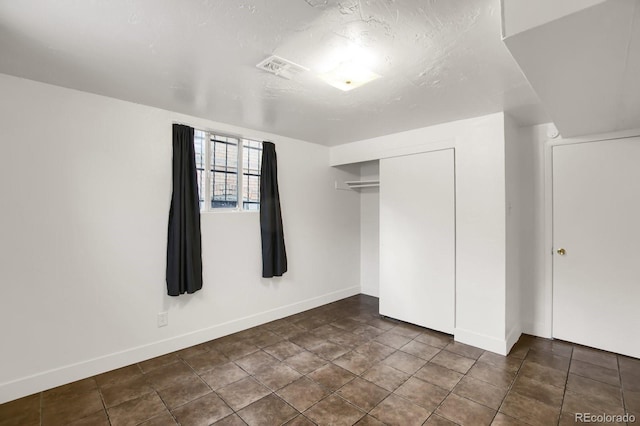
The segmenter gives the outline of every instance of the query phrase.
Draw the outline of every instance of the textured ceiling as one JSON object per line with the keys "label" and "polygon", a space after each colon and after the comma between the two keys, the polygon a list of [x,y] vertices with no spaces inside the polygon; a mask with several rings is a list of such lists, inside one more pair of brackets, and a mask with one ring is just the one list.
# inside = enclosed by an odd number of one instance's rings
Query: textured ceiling
{"label": "textured ceiling", "polygon": [[[539,101],[501,40],[499,0],[137,0],[1,0],[0,5],[0,72],[210,119],[323,144],[334,145],[420,127],[505,110],[523,125],[549,121]],[[317,75],[354,55],[365,59],[370,69],[382,76],[379,80],[345,93],[324,83]],[[273,53],[310,69],[290,81],[257,69],[255,65]]]}

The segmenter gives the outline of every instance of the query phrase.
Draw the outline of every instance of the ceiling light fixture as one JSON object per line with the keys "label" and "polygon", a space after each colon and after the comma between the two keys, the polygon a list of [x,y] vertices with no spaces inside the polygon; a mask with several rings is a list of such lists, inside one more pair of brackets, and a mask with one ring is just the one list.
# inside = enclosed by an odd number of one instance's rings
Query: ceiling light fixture
{"label": "ceiling light fixture", "polygon": [[321,78],[330,85],[344,91],[349,91],[377,79],[381,77],[381,76],[371,71],[363,66],[352,61],[346,61],[341,63],[335,68],[325,73],[320,74],[319,77]]}

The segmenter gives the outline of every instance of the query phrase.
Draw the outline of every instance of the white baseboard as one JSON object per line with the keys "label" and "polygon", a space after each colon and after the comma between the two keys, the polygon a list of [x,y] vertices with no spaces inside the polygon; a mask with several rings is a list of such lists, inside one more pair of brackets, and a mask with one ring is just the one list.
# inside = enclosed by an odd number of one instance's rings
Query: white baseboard
{"label": "white baseboard", "polygon": [[80,362],[41,372],[36,374],[0,384],[0,404],[38,392],[96,375],[111,370],[129,365],[215,339],[256,326],[352,296],[360,294],[360,286],[354,286],[348,288],[244,317],[235,319],[178,336]]}
{"label": "white baseboard", "polygon": [[[463,343],[506,356],[511,347],[517,340],[519,336],[518,331],[514,329],[506,339],[497,338],[495,337],[482,334],[459,328],[454,329],[454,340]],[[512,339],[514,342],[509,343]]]}

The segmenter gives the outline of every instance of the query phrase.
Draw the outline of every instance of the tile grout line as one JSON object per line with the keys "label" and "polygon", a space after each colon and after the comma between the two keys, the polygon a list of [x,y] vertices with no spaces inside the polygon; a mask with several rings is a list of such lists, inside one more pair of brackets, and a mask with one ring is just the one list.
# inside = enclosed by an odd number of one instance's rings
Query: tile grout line
{"label": "tile grout line", "polygon": [[[462,379],[461,377],[460,380],[450,389],[448,393],[437,406],[433,411],[431,415],[430,416],[435,414],[439,416],[441,415],[435,413],[443,404],[445,400],[447,400],[451,394],[452,395],[454,390]],[[462,376],[465,377],[468,372],[469,371],[475,366],[478,361],[477,359],[476,359],[467,372]],[[443,415],[442,417],[454,423],[455,423],[455,421]],[[446,349],[442,348],[440,352],[438,352],[438,354],[434,355],[434,357],[436,356],[440,353]],[[455,370],[450,370],[453,371]]]}
{"label": "tile grout line", "polygon": [[[466,356],[453,352],[446,350],[446,347],[455,341],[448,342],[444,347],[440,348],[417,341],[416,338],[424,333],[420,333],[413,337],[410,341],[403,345],[399,348],[395,348],[391,347],[395,351],[378,362],[380,363],[395,353],[399,351],[409,355],[413,356],[422,360],[425,359],[401,350],[403,347],[410,343],[415,341],[415,342],[429,346],[439,349],[437,353],[432,356],[427,360],[423,366],[422,366],[412,374],[410,374],[408,379],[403,382],[404,385],[409,379],[414,378],[417,380],[424,382],[441,389],[447,391],[447,389],[441,387],[419,378],[414,375],[419,371],[425,366],[431,362],[431,360],[444,351],[451,354],[462,357],[467,358]],[[448,390],[447,394],[442,400],[429,414],[425,422],[432,416],[436,415],[437,417],[436,411],[442,404],[453,392],[453,391],[457,385],[457,382],[452,389]],[[388,394],[381,402],[387,399],[392,394],[401,399],[424,409],[425,407],[414,403],[401,395],[395,393],[396,390],[400,388],[402,384]],[[456,373],[463,374],[457,371],[452,370],[447,367],[438,364],[432,363],[432,364],[446,369]],[[401,372],[407,374],[409,374],[405,372],[397,369],[392,366],[388,366],[393,369]],[[475,359],[473,364],[470,367],[468,371],[475,365],[478,360],[479,359]],[[456,424],[458,424],[450,419],[442,417]],[[390,332],[393,328],[389,329],[384,332]],[[376,342],[384,345],[385,344],[377,341]],[[363,380],[367,380],[360,375]],[[374,416],[372,416],[378,420],[381,420]],[[371,340],[371,341],[375,341],[375,338]],[[364,374],[367,370],[361,374]],[[463,376],[466,376],[466,372]],[[475,402],[466,398],[470,401]]]}
{"label": "tile grout line", "polygon": [[[358,378],[365,380],[362,376],[365,372],[369,370],[370,368],[365,369],[361,374],[357,374],[334,363],[335,359],[337,359],[346,354],[350,352],[354,352],[356,348],[352,348],[343,354],[337,357],[333,360],[326,360],[329,364],[334,365],[345,370],[354,375],[351,379],[343,384],[338,388],[334,390],[327,387],[322,384],[317,382],[310,377],[308,375],[327,365],[322,366],[317,369],[305,374],[304,377],[306,377],[323,388],[328,390],[329,394],[317,401],[305,410],[305,412],[311,409],[318,404],[331,396],[335,396],[341,399],[356,409],[365,413],[364,416],[360,417],[358,421],[363,418],[367,416],[373,408],[370,410],[366,411],[349,401],[337,392],[342,388],[353,381]],[[343,329],[339,327],[333,326],[344,332],[355,334],[348,330]],[[372,342],[375,338],[373,339],[369,339],[365,344]],[[305,348],[304,349],[312,353],[309,349]],[[329,341],[331,341],[330,338],[325,338]],[[328,323],[326,324],[330,325],[333,323]],[[382,335],[387,331],[383,331]],[[385,360],[388,356],[382,359]],[[301,415],[305,416],[304,415],[301,411]],[[311,331],[307,330],[307,332],[313,332]],[[389,396],[387,395],[383,400]],[[383,343],[379,343],[385,346]]]}
{"label": "tile grout line", "polygon": [[563,395],[560,406],[560,411],[557,423],[555,424],[559,425],[562,417],[563,409],[564,405],[564,401],[566,394],[567,390],[567,386],[571,369],[571,365],[573,362],[573,352],[574,348],[572,345],[571,349],[571,353],[569,358],[570,360],[563,389]]}
{"label": "tile grout line", "polygon": [[[448,396],[452,394],[490,409],[496,412],[491,420],[493,421],[497,415],[504,401],[511,390],[516,381],[519,376],[521,367],[524,362],[524,358],[522,358],[518,367],[516,374],[512,380],[507,388],[505,395],[502,399],[499,407],[495,409],[475,400],[454,393],[455,389],[459,383],[459,381],[450,392]],[[487,365],[493,368],[499,368],[491,364],[480,360],[480,359],[484,353],[492,351],[485,350],[481,356],[476,359],[473,365],[469,369],[462,377],[469,377],[489,385],[494,386],[499,388],[499,386],[476,377],[472,376],[468,376],[468,372],[479,362]],[[449,371],[455,371],[454,369]]]}
{"label": "tile grout line", "polygon": [[[162,402],[165,407],[165,408],[176,422],[177,423],[176,419],[168,408],[165,401],[164,400],[161,396],[159,392],[155,387],[151,386],[149,387],[151,387],[158,397]],[[146,375],[140,364],[141,363],[137,363],[135,364],[142,376],[143,377],[145,378],[145,383],[146,381]],[[160,414],[157,414],[139,423],[143,423],[148,421]],[[107,415],[109,416],[108,412],[106,409],[106,403],[105,405],[105,411],[107,411]],[[150,382],[149,385],[151,385]],[[153,392],[148,392],[151,393]],[[110,416],[109,419],[110,421]]]}
{"label": "tile grout line", "polygon": [[[177,409],[206,395],[203,395],[191,401],[188,401],[182,404],[171,409],[169,407],[157,388],[150,383],[149,383],[154,392],[155,392],[164,405],[170,416],[172,417],[176,424],[180,424],[178,420],[173,412],[173,409]],[[181,362],[186,365],[205,386],[206,386],[228,406],[228,405],[210,386],[195,370],[182,356],[176,354],[177,359],[176,363]],[[140,370],[145,377],[146,375],[139,363],[137,365]],[[148,420],[152,419],[156,416],[146,419]],[[208,352],[210,350],[205,350]],[[235,413],[235,411],[231,410]]]}
{"label": "tile grout line", "polygon": [[[246,355],[242,357],[236,358],[234,361],[221,351],[218,351],[228,359],[230,363],[234,364],[237,367],[246,373],[247,377],[238,380],[228,384],[220,388],[221,389],[227,386],[233,385],[233,384],[245,379],[246,378],[250,378],[262,385],[266,387],[270,390],[272,390],[254,377],[250,372],[246,370],[240,365],[236,363],[236,361],[245,357],[263,350],[259,347],[258,350]],[[237,410],[231,407],[229,403],[216,391],[211,388],[205,380],[205,382],[216,396],[221,399],[224,403],[233,413],[218,420],[219,421],[230,416],[235,415],[244,423],[247,424],[238,413],[241,410],[247,407],[256,402],[264,397],[250,403],[243,407],[241,407]],[[198,375],[199,379],[201,377]],[[272,394],[275,392],[271,392]]]}
{"label": "tile grout line", "polygon": [[[427,360],[424,365],[420,367],[417,371],[410,375],[408,379],[403,382],[404,385],[409,379],[414,378],[437,387],[446,391],[447,389],[441,387],[421,379],[415,376],[416,372],[421,370],[425,366],[430,363],[430,361],[443,351],[464,357],[464,356],[450,351],[446,351],[446,348],[451,342],[441,348],[436,348],[440,350]],[[386,357],[379,361],[379,363],[390,357],[390,356],[399,351],[423,360],[425,359],[416,356],[412,354],[402,351],[402,347],[403,347],[410,343],[415,341],[422,344],[424,343],[414,340],[423,333],[419,333],[418,335],[414,337],[408,342],[404,345],[397,349],[391,348],[396,350]],[[453,393],[453,389],[457,386],[457,382],[452,389],[448,391],[447,395],[443,398],[441,402],[431,411],[425,422],[433,415],[437,415],[435,412],[449,396]],[[381,402],[385,400],[392,394],[410,403],[418,406],[422,408],[425,408],[407,399],[401,395],[395,393],[396,390],[402,386],[402,384],[388,394]],[[442,366],[438,364],[433,364],[457,373],[462,374],[454,370],[452,370],[447,367]],[[478,360],[475,359],[469,370],[475,365]],[[452,420],[445,417],[442,417],[453,422]],[[395,369],[394,367],[390,366],[388,367]],[[379,343],[384,345],[384,343],[378,342]],[[361,378],[365,381],[367,379]],[[371,340],[375,342],[375,339]],[[386,330],[391,331],[392,329]],[[432,346],[426,344],[424,345]],[[467,374],[465,373],[463,377]],[[374,415],[373,417],[377,419]],[[402,372],[404,371],[398,370]],[[406,372],[403,373],[407,374]]]}
{"label": "tile grout line", "polygon": [[[311,421],[304,413],[311,409],[315,406],[329,397],[337,393],[337,390],[333,390],[327,387],[320,383],[318,383],[308,376],[310,374],[327,365],[327,363],[310,372],[304,373],[304,374],[294,368],[294,370],[301,374],[300,378],[293,381],[299,380],[301,378],[306,378],[314,383],[317,383],[322,389],[326,389],[328,392],[328,394],[305,409],[304,412],[297,410],[297,408],[293,407],[299,414],[301,416],[315,424],[315,422]],[[286,341],[302,348],[304,350],[298,353],[302,353],[304,351],[308,352],[316,356],[320,356],[307,347],[299,345],[294,342],[290,341],[288,337],[280,336],[285,338]],[[300,333],[313,333],[313,329],[309,330],[309,329],[304,328],[304,331]],[[290,404],[274,391],[273,393],[278,397],[282,399],[285,403]],[[333,364],[333,361],[320,357],[321,358],[329,363]],[[278,360],[282,363],[286,364],[285,360]],[[331,341],[328,337],[323,339],[327,341]],[[287,359],[297,355],[298,354],[285,358]],[[287,387],[289,383],[281,388]],[[356,378],[352,378],[348,383]],[[324,324],[331,325],[328,322]],[[344,401],[348,403],[350,401]],[[320,326],[315,328],[322,327]],[[294,321],[294,325],[296,324]],[[340,397],[339,395],[336,396]]]}
{"label": "tile grout line", "polygon": [[39,422],[40,426],[42,426],[43,420],[43,397],[44,391],[42,392],[40,392],[39,399]]}
{"label": "tile grout line", "polygon": [[[322,366],[317,369],[302,375],[330,392],[326,396],[317,401],[305,410],[305,412],[311,409],[318,404],[331,396],[334,396],[341,399],[346,403],[360,411],[366,413],[357,420],[359,420],[371,414],[370,413],[375,407],[369,410],[365,410],[348,400],[337,392],[341,389],[358,378],[388,391],[388,389],[383,388],[376,384],[367,380],[362,375],[371,369],[371,367],[366,369],[360,374],[356,374],[352,371],[344,368],[339,365],[334,363],[335,360],[350,352],[360,353],[354,350],[360,345],[358,345],[332,360],[323,359],[329,363]],[[343,384],[338,388],[333,390],[314,380],[310,377],[308,375],[329,364],[336,366],[345,370],[354,375],[355,376]],[[399,350],[401,350],[389,346],[381,342],[375,341],[375,337],[370,339],[362,345],[373,342],[380,344],[394,350],[393,352],[376,362],[380,363]],[[349,330],[334,326],[343,332],[356,334]],[[389,391],[389,394],[382,399],[378,404],[387,399],[394,391]],[[381,335],[393,329],[393,327],[387,330],[379,329],[383,332],[378,335]],[[307,351],[317,356],[319,356],[307,348],[302,347]],[[307,333],[313,333],[313,330],[306,330]],[[363,324],[369,325],[364,320]],[[331,341],[330,337],[325,340]],[[331,325],[333,323],[326,323],[327,325]],[[302,412],[300,414],[307,418]],[[375,318],[375,314],[370,316]],[[377,419],[374,415],[372,417]],[[378,328],[373,326],[371,327]]]}
{"label": "tile grout line", "polygon": [[506,416],[509,416],[508,415],[500,411],[500,410],[504,404],[504,403],[512,389],[515,383],[520,375],[520,371],[523,365],[527,355],[529,351],[527,349],[527,354],[525,354],[525,358],[522,358],[519,366],[515,376],[509,386],[503,398],[502,399],[500,404],[493,419],[492,420],[492,424],[495,419],[496,416],[497,418],[498,413],[502,413]]}
{"label": "tile grout line", "polygon": [[111,421],[110,417],[103,394],[102,395],[102,390],[101,386],[99,386],[94,376],[93,380],[94,380],[97,389],[103,406],[109,425],[111,425]]}
{"label": "tile grout line", "polygon": [[[279,395],[278,396],[277,391],[300,379],[300,378],[304,377],[310,380],[314,383],[316,383],[321,387],[327,390],[328,394],[323,398],[317,401],[305,410],[305,412],[307,411],[322,401],[331,396],[334,395],[340,398],[350,405],[354,407],[360,411],[364,411],[359,407],[356,406],[349,401],[345,399],[339,394],[336,393],[340,388],[333,390],[317,382],[308,376],[308,375],[317,370],[317,369],[307,373],[302,374],[300,371],[293,369],[302,375],[297,379],[290,383],[286,384],[281,388],[276,390],[273,390],[258,380],[249,372],[233,361],[232,362],[248,374],[248,376],[252,378],[268,388],[271,392],[269,393],[274,395],[297,412],[297,415],[303,416],[305,419],[309,419],[304,414],[304,413],[298,410],[290,404]],[[302,346],[300,346],[303,350],[321,358],[328,363],[321,366],[317,368],[322,368],[329,364],[335,365],[332,360],[327,359],[320,356],[312,351],[313,347],[309,348]],[[264,350],[264,348],[259,348],[259,350],[270,356],[274,358],[279,362],[288,365],[284,361],[279,359],[280,358],[275,357]],[[313,333],[313,329],[305,329],[299,334],[306,333]],[[277,334],[289,343],[296,344],[287,338],[275,332]],[[343,386],[349,383],[359,376],[355,376],[355,377],[348,381]],[[324,338],[328,341],[333,342],[328,338]],[[344,353],[354,350],[352,348],[348,351]],[[332,323],[324,323],[329,325]],[[347,332],[347,329],[342,331]],[[332,342],[336,345],[338,343]],[[315,328],[322,327],[320,326]],[[291,358],[289,357],[284,359]],[[246,355],[248,356],[252,354]],[[365,412],[366,416],[367,412]],[[338,328],[341,330],[343,329]],[[276,344],[278,343],[273,343]],[[339,345],[342,346],[344,345]]]}
{"label": "tile grout line", "polygon": [[[279,389],[274,390],[269,387],[239,365],[237,365],[234,359],[233,363],[239,368],[246,372],[248,376],[268,389],[269,389],[270,393],[263,397],[246,405],[246,406],[241,408],[237,411],[234,410],[234,414],[236,414],[244,423],[244,420],[237,412],[245,408],[262,399],[272,395],[279,399],[294,410],[298,414],[290,419],[286,420],[286,423],[299,415],[302,415],[302,413],[277,394],[277,391],[285,387],[299,379],[296,379],[291,382],[286,384]],[[285,363],[277,358],[265,351],[264,352],[264,348],[259,348],[258,351],[252,353],[246,356],[249,356],[257,352],[262,352],[269,356],[273,357],[275,359],[280,363]],[[293,370],[299,373],[301,373],[294,369]],[[300,376],[304,378],[304,375]]]}
{"label": "tile grout line", "polygon": [[[165,408],[169,413],[176,423],[177,424],[179,424],[176,419],[172,412],[167,405],[166,402],[162,397],[158,389],[150,383],[149,384],[150,386],[162,402]],[[142,374],[146,382],[146,374],[143,370],[139,363],[136,364],[136,365]],[[157,416],[152,416],[152,417],[143,421],[144,422],[145,422],[152,419]],[[179,356],[178,355],[179,360],[184,361],[184,359]],[[188,364],[187,365],[190,367]]]}
{"label": "tile grout line", "polygon": [[623,408],[623,414],[626,414],[627,412],[626,400],[624,390],[622,375],[620,365],[620,359],[619,355],[616,355],[616,361],[618,368],[618,375],[620,383],[620,394],[622,398]]}
{"label": "tile grout line", "polygon": [[[392,355],[399,351],[404,352],[399,348],[397,348],[397,349],[387,345],[384,343],[377,341],[373,338],[374,339],[370,339],[367,343],[374,342],[390,348],[390,349],[394,349],[394,351],[388,355],[378,361],[377,362],[377,363],[370,367],[364,370],[361,374],[356,376],[356,377],[373,384],[385,390],[386,392],[389,389],[383,388],[377,384],[370,381],[363,377],[363,375],[376,365],[381,363]],[[370,416],[383,423],[385,423],[380,419],[369,413],[374,410],[377,406],[386,400],[391,395],[396,393],[394,393],[399,387],[403,385],[401,383],[395,390],[391,391],[390,390],[388,395],[387,395],[379,402],[372,408],[366,412],[365,416],[369,415]],[[391,330],[396,327],[393,327],[387,330],[383,330],[383,333],[380,333],[380,335],[384,334],[391,331]],[[404,345],[400,347],[404,347],[407,344],[415,340],[415,337],[413,337]],[[407,373],[397,369],[391,366],[388,366],[393,369],[401,372],[407,374]],[[412,403],[413,402],[407,400],[399,395],[395,395],[397,396],[407,401]],[[403,382],[403,384],[412,377],[414,375],[410,375],[408,379]],[[355,352],[355,348],[351,350]],[[409,336],[405,336],[403,337],[407,337]],[[396,325],[397,326],[401,324]],[[337,389],[336,392],[337,394]]]}
{"label": "tile grout line", "polygon": [[[445,350],[446,346],[451,343],[449,343],[442,348],[438,348],[439,351],[431,357],[426,363],[410,376],[410,378],[414,378],[418,380],[424,381],[426,383],[430,383],[415,376],[418,370],[419,371],[425,366],[434,358]],[[457,383],[453,387],[442,400],[432,411],[427,418],[423,424],[427,422],[432,416],[437,415],[436,412],[437,410],[443,403],[452,393]],[[420,334],[414,337],[410,342],[416,341],[416,339]],[[456,424],[458,424],[454,421],[443,416],[443,418],[447,419]],[[476,359],[469,369],[473,367],[477,361]],[[440,388],[446,391],[446,389],[440,387],[434,384],[432,385]],[[416,342],[421,343],[420,340]],[[437,363],[433,365],[438,365]],[[440,366],[444,368],[449,368]],[[452,340],[453,343],[453,337]],[[432,345],[427,345],[430,346]]]}

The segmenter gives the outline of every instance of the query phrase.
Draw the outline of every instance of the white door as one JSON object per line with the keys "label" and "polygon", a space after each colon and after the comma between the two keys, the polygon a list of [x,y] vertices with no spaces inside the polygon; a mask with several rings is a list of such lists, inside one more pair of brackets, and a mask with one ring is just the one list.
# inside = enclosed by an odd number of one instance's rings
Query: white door
{"label": "white door", "polygon": [[[640,358],[640,137],[553,147],[553,337]],[[564,249],[564,255],[557,252]]]}
{"label": "white door", "polygon": [[380,314],[429,328],[453,334],[454,325],[455,257],[454,164],[454,150],[450,149],[380,160]]}

